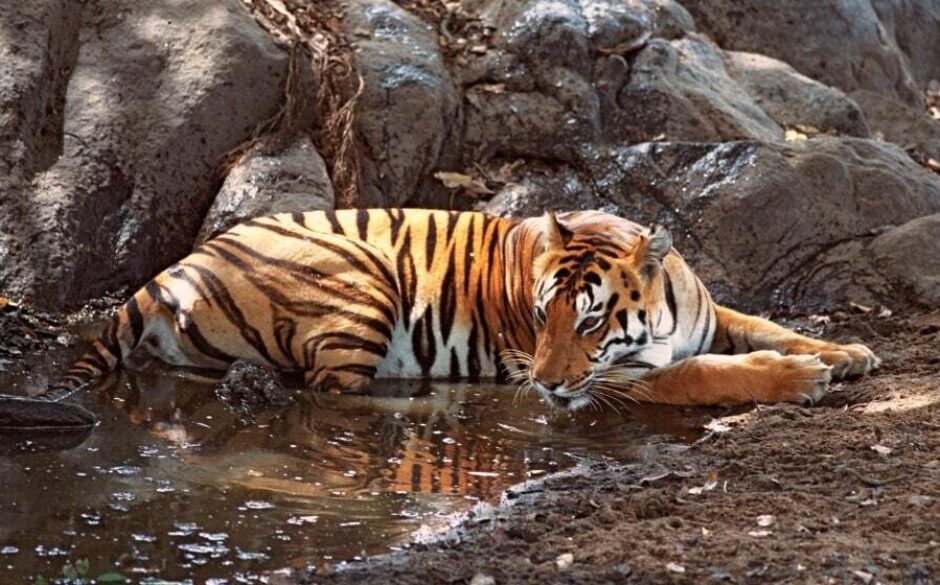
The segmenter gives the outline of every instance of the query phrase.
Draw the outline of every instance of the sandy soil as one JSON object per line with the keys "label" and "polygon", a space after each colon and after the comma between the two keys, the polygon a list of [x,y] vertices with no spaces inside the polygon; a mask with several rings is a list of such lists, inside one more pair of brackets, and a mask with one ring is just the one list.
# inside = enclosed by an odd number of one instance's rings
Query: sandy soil
{"label": "sandy soil", "polygon": [[836,314],[828,325],[806,320],[795,322],[825,332],[828,338],[865,341],[885,360],[882,369],[873,376],[838,386],[817,408],[792,405],[762,406],[720,420],[701,440],[689,447],[652,447],[643,462],[627,465],[595,464],[507,493],[502,504],[486,513],[474,514],[438,543],[416,545],[401,553],[299,579],[303,583],[418,583],[497,583],[895,583],[932,584],[940,575],[940,314],[880,316],[873,312],[859,315]]}

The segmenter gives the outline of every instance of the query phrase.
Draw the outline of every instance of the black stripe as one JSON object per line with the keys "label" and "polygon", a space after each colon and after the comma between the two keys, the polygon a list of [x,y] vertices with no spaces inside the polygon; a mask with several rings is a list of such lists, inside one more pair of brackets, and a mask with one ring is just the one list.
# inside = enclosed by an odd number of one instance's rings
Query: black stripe
{"label": "black stripe", "polygon": [[368,229],[370,218],[370,212],[364,209],[359,209],[356,213],[356,221],[359,239],[366,242],[368,238]]}
{"label": "black stripe", "polygon": [[428,271],[430,271],[433,265],[437,242],[437,228],[435,214],[431,213],[428,218],[426,238],[426,247],[425,251],[426,259],[426,266]]}
{"label": "black stripe", "polygon": [[[295,365],[299,365],[293,353],[292,349],[293,341],[296,335],[297,325],[295,321],[291,319],[281,317],[274,320],[274,335],[277,347],[283,356]],[[271,311],[275,310],[273,306]]]}
{"label": "black stripe", "polygon": [[401,300],[401,311],[403,318],[403,324],[405,329],[409,329],[411,324],[411,313],[416,295],[417,281],[413,259],[411,253],[411,227],[406,227],[404,239],[402,246],[397,255],[396,261]]}
{"label": "black stripe", "polygon": [[133,343],[131,344],[131,348],[135,347],[139,342],[143,334],[143,319],[135,294],[129,299],[125,305],[130,323],[133,336]]}
{"label": "black stripe", "polygon": [[460,366],[458,356],[455,348],[451,348],[450,378],[452,380],[459,380],[461,376]]}
{"label": "black stripe", "polygon": [[330,224],[331,233],[345,235],[345,231],[344,231],[342,226],[338,220],[337,214],[335,210],[328,210],[323,213]]}
{"label": "black stripe", "polygon": [[452,246],[448,261],[448,265],[441,284],[440,311],[440,323],[443,343],[447,346],[456,317],[457,310],[456,295],[455,270],[455,255],[456,247]]}
{"label": "black stripe", "polygon": [[673,287],[668,270],[664,269],[663,273],[666,302],[668,311],[672,317],[673,323],[668,335],[672,335],[676,330],[678,322],[676,301]]}
{"label": "black stripe", "polygon": [[435,361],[436,355],[436,344],[434,338],[434,317],[431,305],[428,305],[423,315],[415,321],[414,328],[412,332],[412,348],[415,355],[425,377],[430,377],[430,373]]}

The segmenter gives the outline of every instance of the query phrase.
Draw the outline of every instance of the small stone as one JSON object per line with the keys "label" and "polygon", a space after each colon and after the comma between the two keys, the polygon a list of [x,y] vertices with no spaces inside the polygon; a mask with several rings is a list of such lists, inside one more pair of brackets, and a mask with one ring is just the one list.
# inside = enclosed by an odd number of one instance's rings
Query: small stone
{"label": "small stone", "polygon": [[923,507],[927,508],[932,506],[936,500],[934,497],[929,496],[925,495],[916,494],[908,497],[907,501],[909,505]]}
{"label": "small stone", "polygon": [[870,446],[872,450],[879,454],[879,455],[886,456],[890,455],[893,451],[893,449],[883,445],[878,444]]}
{"label": "small stone", "polygon": [[556,558],[556,564],[559,570],[565,570],[573,563],[574,557],[572,553],[563,553]]}
{"label": "small stone", "polygon": [[491,576],[478,571],[474,576],[470,582],[470,585],[495,585],[496,583],[495,579]]}
{"label": "small stone", "polygon": [[758,526],[763,527],[768,527],[774,524],[776,518],[772,515],[759,515],[756,519]]}
{"label": "small stone", "polygon": [[669,562],[666,567],[668,571],[681,574],[685,574],[686,570],[684,566],[677,563]]}

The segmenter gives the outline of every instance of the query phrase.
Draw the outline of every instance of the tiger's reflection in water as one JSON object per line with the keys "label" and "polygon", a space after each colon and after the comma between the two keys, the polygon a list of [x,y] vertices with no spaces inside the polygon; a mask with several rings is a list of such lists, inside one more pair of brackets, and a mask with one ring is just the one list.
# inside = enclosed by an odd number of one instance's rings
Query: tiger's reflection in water
{"label": "tiger's reflection in water", "polygon": [[398,381],[380,381],[371,396],[350,396],[297,394],[297,401],[289,408],[259,411],[256,423],[245,424],[213,395],[212,384],[165,374],[138,372],[127,376],[128,383],[112,384],[106,392],[134,423],[147,426],[155,436],[188,448],[180,450],[187,465],[187,480],[230,485],[304,497],[351,496],[386,492],[428,494],[467,494],[484,498],[493,497],[511,484],[573,464],[568,454],[628,459],[643,443],[664,435],[680,440],[690,438],[705,416],[702,411],[686,416],[654,405],[634,406],[620,412],[557,413],[557,419],[546,420],[533,395],[515,400],[513,387]]}

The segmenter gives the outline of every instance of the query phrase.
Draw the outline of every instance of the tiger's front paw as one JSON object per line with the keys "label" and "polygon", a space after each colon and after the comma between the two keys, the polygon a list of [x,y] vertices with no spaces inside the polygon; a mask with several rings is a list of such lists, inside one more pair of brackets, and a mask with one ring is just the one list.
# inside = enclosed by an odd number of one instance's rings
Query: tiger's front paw
{"label": "tiger's front paw", "polygon": [[759,351],[748,354],[748,363],[763,370],[766,382],[770,387],[766,394],[772,402],[784,401],[801,403],[809,405],[815,404],[829,393],[832,376],[831,368],[822,361],[818,355],[800,354],[782,355],[775,351]]}
{"label": "tiger's front paw", "polygon": [[832,367],[832,377],[837,380],[849,377],[855,377],[865,375],[878,368],[881,361],[869,348],[861,344],[849,344],[847,345],[834,345],[818,354],[821,360],[826,364]]}

